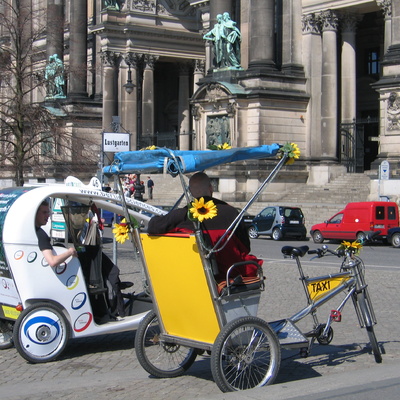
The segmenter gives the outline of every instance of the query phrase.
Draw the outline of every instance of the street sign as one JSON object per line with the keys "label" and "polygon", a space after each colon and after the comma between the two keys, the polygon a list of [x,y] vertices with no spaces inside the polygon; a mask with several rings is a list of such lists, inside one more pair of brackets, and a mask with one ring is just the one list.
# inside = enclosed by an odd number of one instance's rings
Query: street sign
{"label": "street sign", "polygon": [[130,151],[130,133],[103,133],[103,152],[115,152],[113,153],[124,151]]}
{"label": "street sign", "polygon": [[389,179],[390,165],[388,161],[386,160],[385,160],[381,162],[380,167],[380,179],[383,180],[387,180]]}

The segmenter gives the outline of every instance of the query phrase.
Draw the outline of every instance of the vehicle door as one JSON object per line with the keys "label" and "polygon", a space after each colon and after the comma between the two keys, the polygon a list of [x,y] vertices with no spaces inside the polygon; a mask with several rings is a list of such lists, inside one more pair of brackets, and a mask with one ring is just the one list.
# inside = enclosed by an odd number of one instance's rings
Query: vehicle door
{"label": "vehicle door", "polygon": [[343,228],[343,218],[344,214],[343,213],[339,213],[337,214],[336,214],[327,221],[325,231],[323,232],[323,236],[328,239],[344,239],[346,235]]}
{"label": "vehicle door", "polygon": [[276,208],[274,207],[266,207],[254,220],[256,225],[259,232],[266,232],[271,231],[271,230],[274,225],[275,220],[276,216]]}

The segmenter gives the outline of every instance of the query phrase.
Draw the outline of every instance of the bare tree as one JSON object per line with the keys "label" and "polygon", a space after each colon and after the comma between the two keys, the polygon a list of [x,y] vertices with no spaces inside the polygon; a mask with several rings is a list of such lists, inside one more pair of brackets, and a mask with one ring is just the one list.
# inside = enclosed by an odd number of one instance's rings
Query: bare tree
{"label": "bare tree", "polygon": [[[71,130],[65,129],[65,123],[62,116],[50,111],[54,107],[45,107],[38,100],[43,99],[43,94],[46,89],[46,83],[43,76],[44,64],[46,60],[44,46],[46,34],[46,10],[32,7],[31,2],[26,0],[0,0],[0,164],[3,169],[12,173],[17,186],[23,185],[27,172],[38,171],[38,166],[65,166],[72,162],[73,154],[72,147],[73,143]],[[62,107],[58,104],[58,110],[63,114]]]}

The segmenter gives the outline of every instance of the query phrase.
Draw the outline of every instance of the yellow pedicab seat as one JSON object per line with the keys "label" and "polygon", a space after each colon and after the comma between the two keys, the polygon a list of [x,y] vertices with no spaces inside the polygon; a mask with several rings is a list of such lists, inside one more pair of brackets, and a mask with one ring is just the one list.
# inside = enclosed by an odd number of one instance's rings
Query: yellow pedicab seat
{"label": "yellow pedicab seat", "polygon": [[[223,325],[237,317],[257,314],[260,293],[263,288],[262,268],[260,276],[248,278],[244,277],[241,282],[230,280],[228,284],[224,281],[217,284],[213,277],[211,265],[202,259],[194,234],[177,234],[151,235],[140,233],[145,264],[154,303],[158,312],[164,333],[169,336],[202,343],[213,344]],[[245,262],[236,265],[249,264]]]}

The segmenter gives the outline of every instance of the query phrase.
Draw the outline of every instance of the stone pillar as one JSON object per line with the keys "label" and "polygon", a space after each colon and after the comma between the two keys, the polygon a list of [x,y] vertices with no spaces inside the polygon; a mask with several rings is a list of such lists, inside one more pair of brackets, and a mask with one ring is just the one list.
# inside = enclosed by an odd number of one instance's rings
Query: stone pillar
{"label": "stone pillar", "polygon": [[342,19],[342,49],[341,62],[342,64],[341,69],[342,73],[341,88],[341,123],[351,123],[356,117],[356,27],[358,19],[355,15],[345,14]]}
{"label": "stone pillar", "polygon": [[143,75],[142,98],[142,137],[151,136],[152,138],[155,133],[154,130],[154,67],[158,57],[150,55],[145,55],[144,60],[145,65]]}
{"label": "stone pillar", "polygon": [[310,95],[309,107],[307,113],[304,117],[306,128],[306,152],[305,156],[313,160],[318,161],[321,154],[321,131],[320,127],[321,115],[321,72],[322,44],[319,20],[317,16],[313,14],[304,15],[302,19],[304,37],[303,42],[304,57],[303,61],[305,72],[307,78],[307,91]]}
{"label": "stone pillar", "polygon": [[68,93],[69,97],[87,97],[87,16],[87,0],[71,0],[70,41],[70,52],[69,63],[70,67],[69,80],[69,89]]}
{"label": "stone pillar", "polygon": [[249,70],[254,69],[261,69],[274,70],[275,68],[274,55],[275,48],[274,33],[275,4],[274,0],[250,0],[250,41]]}
{"label": "stone pillar", "polygon": [[179,83],[178,106],[178,123],[179,145],[180,150],[190,150],[190,125],[189,90],[189,63],[179,63]]}
{"label": "stone pillar", "polygon": [[231,17],[233,17],[233,11],[232,0],[211,0],[210,3],[210,29],[213,27],[216,22],[216,17],[218,14],[222,14],[225,12],[229,12]]}
{"label": "stone pillar", "polygon": [[[125,63],[131,68],[131,75],[132,83],[135,85],[133,89],[132,93],[128,94],[124,87],[122,90],[122,108],[121,112],[123,124],[124,128],[131,133],[131,150],[137,150],[137,141],[138,135],[137,129],[138,125],[138,98],[137,100],[138,92],[137,94],[138,84],[137,80],[138,72],[138,63],[141,56],[135,53],[128,53],[125,59]],[[127,82],[128,74],[128,68],[125,68],[126,73],[122,83],[124,84]]]}
{"label": "stone pillar", "polygon": [[64,0],[47,0],[47,20],[46,53],[46,59],[49,60],[49,57],[55,54],[63,61],[64,35]]}
{"label": "stone pillar", "polygon": [[283,29],[282,30],[282,70],[286,73],[299,74],[303,75],[304,73],[302,61],[302,31],[301,20],[298,15],[301,15],[302,9],[301,1],[297,0],[285,0],[282,5],[283,9],[282,20]]}
{"label": "stone pillar", "polygon": [[337,106],[338,102],[337,85],[337,40],[338,18],[334,12],[329,10],[321,14],[322,30],[322,71],[321,88],[322,92],[321,105],[321,160],[337,160]]}
{"label": "stone pillar", "polygon": [[103,112],[102,116],[103,126],[103,130],[107,132],[111,132],[112,117],[117,115],[117,102],[116,79],[116,71],[117,57],[113,52],[107,51],[101,53],[103,64]]}
{"label": "stone pillar", "polygon": [[381,7],[385,17],[385,30],[384,45],[384,49],[385,53],[386,53],[392,42],[392,23],[391,25],[392,17],[392,1],[390,0],[377,0],[378,6],[380,6]]}

